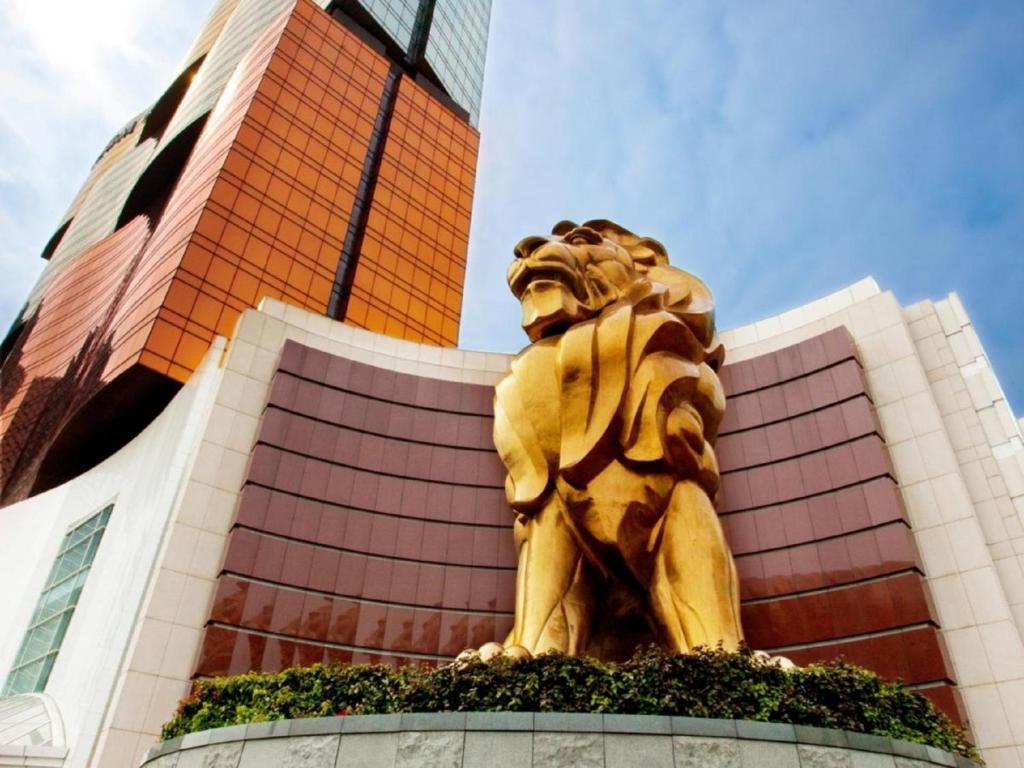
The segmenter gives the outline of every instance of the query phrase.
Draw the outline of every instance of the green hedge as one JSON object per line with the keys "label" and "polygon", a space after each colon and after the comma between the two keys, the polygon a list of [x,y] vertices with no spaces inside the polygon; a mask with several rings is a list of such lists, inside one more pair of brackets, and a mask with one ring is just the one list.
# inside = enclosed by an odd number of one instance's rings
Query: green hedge
{"label": "green hedge", "polygon": [[392,668],[380,665],[342,665],[295,668],[276,674],[252,674],[196,681],[191,695],[180,703],[176,716],[162,729],[164,739],[215,727],[273,720],[341,715],[410,712],[479,711],[581,712],[674,715],[767,721],[843,729],[905,739],[977,758],[963,731],[935,709],[930,702],[901,683],[884,681],[869,671],[839,661],[786,671],[747,650],[737,653],[703,649],[681,656],[652,648],[641,651],[625,663],[613,664],[552,654],[514,662],[503,660],[461,666]]}

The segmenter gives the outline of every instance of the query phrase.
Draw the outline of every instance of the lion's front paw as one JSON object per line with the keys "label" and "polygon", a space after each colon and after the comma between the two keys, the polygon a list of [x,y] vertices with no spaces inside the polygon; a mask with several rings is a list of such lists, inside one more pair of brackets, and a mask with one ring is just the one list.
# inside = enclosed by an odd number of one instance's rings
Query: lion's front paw
{"label": "lion's front paw", "polygon": [[753,653],[755,657],[768,664],[776,666],[784,670],[798,669],[797,665],[788,658],[783,656],[777,656],[769,654],[765,651],[755,650]]}
{"label": "lion's front paw", "polygon": [[534,655],[523,646],[518,645],[506,646],[497,642],[490,642],[481,646],[479,650],[473,649],[466,649],[456,657],[455,662],[456,667],[463,667],[478,661],[489,662],[495,659],[504,658],[515,660],[530,658]]}

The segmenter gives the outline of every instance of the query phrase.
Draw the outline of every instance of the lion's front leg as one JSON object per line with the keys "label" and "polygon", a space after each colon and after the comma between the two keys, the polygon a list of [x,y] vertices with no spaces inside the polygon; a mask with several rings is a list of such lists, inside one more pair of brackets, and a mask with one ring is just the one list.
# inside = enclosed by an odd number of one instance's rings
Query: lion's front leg
{"label": "lion's front leg", "polygon": [[515,534],[519,549],[514,626],[505,643],[506,648],[519,646],[534,655],[552,650],[577,656],[584,652],[590,639],[594,616],[593,573],[566,518],[562,502],[557,493],[553,493],[536,517],[520,516],[515,525]]}
{"label": "lion's front leg", "polygon": [[678,652],[685,652],[699,645],[714,646],[720,643],[728,650],[735,650],[743,639],[739,611],[738,583],[734,563],[713,506],[706,493],[695,481],[679,482],[674,489],[656,541],[655,560],[651,588],[652,611],[667,646]]}

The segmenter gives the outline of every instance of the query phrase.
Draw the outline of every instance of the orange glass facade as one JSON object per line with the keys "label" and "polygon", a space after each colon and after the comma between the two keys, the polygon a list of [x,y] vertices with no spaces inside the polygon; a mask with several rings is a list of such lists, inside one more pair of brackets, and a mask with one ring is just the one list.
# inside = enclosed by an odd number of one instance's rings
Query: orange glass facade
{"label": "orange glass facade", "polygon": [[4,365],[0,395],[0,436],[0,467],[2,471],[4,496],[27,496],[42,456],[71,411],[102,385],[106,365],[114,351],[109,339],[110,308],[116,306],[134,259],[149,235],[148,223],[144,217],[139,217],[83,254],[54,280],[34,318],[27,324],[23,342],[12,353]]}
{"label": "orange glass facade", "polygon": [[453,346],[457,343],[479,137],[472,127],[438,104],[424,89],[404,78],[399,91],[345,317],[346,321],[373,331],[438,345]]}
{"label": "orange glass facade", "polygon": [[[162,265],[160,285],[165,295],[148,323],[151,329],[139,359],[146,365],[182,381],[194,370],[215,335],[229,335],[241,311],[269,296],[318,312],[325,312],[388,66],[387,61],[311,4],[300,3],[278,36],[272,28],[254,47],[253,55],[237,75],[236,96],[214,112],[213,123],[201,140],[171,204],[172,212],[157,230],[143,262]],[[186,240],[178,236],[184,225],[191,234]]]}
{"label": "orange glass facade", "polygon": [[[346,27],[310,1],[246,0],[233,10],[272,19],[241,53],[214,108],[165,142],[143,170],[121,215],[121,226],[63,265],[8,346],[0,413],[0,445],[3,453],[0,504],[44,490],[35,479],[54,441],[115,381],[141,369],[181,384],[189,378],[217,335],[229,336],[241,312],[268,296],[324,314],[341,289],[340,320],[398,337],[450,346],[457,342],[478,140],[477,132],[463,117],[411,79],[373,40]],[[205,62],[224,67],[224,35],[242,35],[243,26],[215,15],[204,35],[220,34]],[[385,98],[385,81],[398,77],[393,100]],[[346,242],[355,243],[356,251],[342,259]],[[119,446],[98,449],[96,462]],[[85,366],[91,373],[86,380],[77,371]],[[361,195],[368,209],[359,217]]]}

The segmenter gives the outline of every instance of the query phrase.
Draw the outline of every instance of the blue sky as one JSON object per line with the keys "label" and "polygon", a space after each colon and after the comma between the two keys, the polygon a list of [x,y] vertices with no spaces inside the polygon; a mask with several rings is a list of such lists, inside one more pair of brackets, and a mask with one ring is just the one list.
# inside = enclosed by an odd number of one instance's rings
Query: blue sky
{"label": "blue sky", "polygon": [[[1017,413],[1024,411],[1024,327],[1019,308],[1024,292],[1024,6],[1019,2],[784,2],[495,0],[481,126],[482,139],[461,344],[468,347],[512,352],[523,345],[517,306],[503,283],[513,244],[525,234],[546,232],[557,219],[610,218],[665,243],[675,263],[704,277],[716,294],[720,328],[732,327],[789,309],[870,275],[905,303],[959,291]],[[89,166],[110,135],[167,84],[210,0],[163,4],[150,0],[114,0],[52,4],[15,0],[0,7],[0,39],[7,54],[0,64],[0,269],[0,323],[7,327],[40,267],[38,255]]]}

